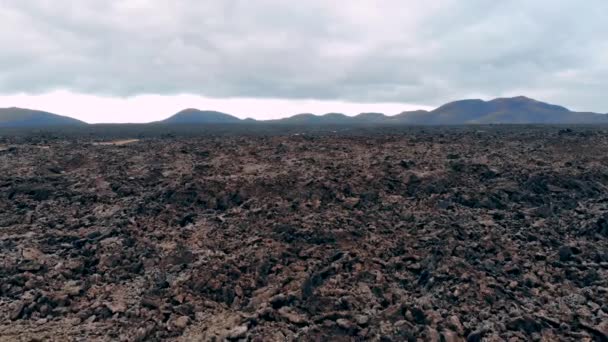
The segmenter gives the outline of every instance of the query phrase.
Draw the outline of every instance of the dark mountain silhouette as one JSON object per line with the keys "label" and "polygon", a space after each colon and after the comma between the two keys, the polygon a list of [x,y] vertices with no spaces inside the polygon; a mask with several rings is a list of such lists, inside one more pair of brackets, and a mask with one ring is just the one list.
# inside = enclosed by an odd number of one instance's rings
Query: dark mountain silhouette
{"label": "dark mountain silhouette", "polygon": [[36,127],[59,126],[64,126],[85,125],[86,123],[82,121],[68,117],[42,111],[41,111],[13,107],[11,108],[0,108],[0,127]]}
{"label": "dark mountain silhouette", "polygon": [[406,122],[404,121],[417,122],[422,121],[429,115],[429,111],[423,110],[417,110],[413,111],[407,111],[390,117],[390,119],[394,122]]}
{"label": "dark mountain silhouette", "polygon": [[203,111],[195,109],[187,109],[182,111],[181,111],[170,117],[164,120],[160,121],[160,123],[169,124],[197,124],[220,123],[237,123],[242,121],[238,118],[233,116],[225,113],[214,111]]}
{"label": "dark mountain silhouette", "polygon": [[601,114],[582,112],[573,112],[563,107],[534,100],[523,96],[509,98],[499,98],[489,101],[476,99],[451,102],[429,112],[422,111],[410,112],[405,112],[396,116],[399,122],[407,124],[438,125],[471,124],[561,124],[594,123],[608,123],[608,116]]}
{"label": "dark mountain silhouette", "polygon": [[285,124],[311,125],[330,124],[348,124],[353,122],[353,118],[340,113],[330,113],[322,115],[318,115],[307,113],[297,114],[293,116],[281,119],[267,121],[267,122]]}
{"label": "dark mountain silhouette", "polygon": [[462,100],[448,103],[432,111],[421,110],[404,112],[390,117],[380,113],[363,113],[353,117],[335,113],[318,116],[311,114],[301,114],[291,117],[273,121],[284,124],[398,124],[431,125],[496,124],[574,124],[597,123],[608,123],[608,115],[585,112],[574,112],[564,107],[538,101],[522,96],[510,98],[499,98],[489,101],[474,99]]}
{"label": "dark mountain silhouette", "polygon": [[358,115],[357,115],[353,118],[355,122],[362,123],[380,123],[384,122],[391,117],[385,115],[381,113],[362,113]]}
{"label": "dark mountain silhouette", "polygon": [[[509,98],[499,98],[489,101],[470,99],[451,102],[430,111],[421,110],[404,112],[396,115],[388,116],[381,113],[364,113],[354,116],[349,116],[339,113],[330,113],[323,115],[316,115],[308,113],[299,114],[286,118],[274,120],[258,121],[250,118],[243,120],[229,114],[213,111],[203,111],[195,109],[187,109],[179,112],[170,117],[154,124],[228,124],[237,123],[248,125],[269,123],[274,124],[297,125],[368,125],[372,124],[389,125],[454,125],[477,124],[581,124],[608,123],[608,114],[601,114],[586,112],[575,112],[563,107],[534,100],[523,96]],[[70,125],[84,125],[82,121],[46,112],[16,108],[0,109],[0,127],[36,127]]]}
{"label": "dark mountain silhouette", "polygon": [[271,122],[285,124],[295,124],[304,125],[309,124],[313,125],[324,124],[353,124],[376,123],[386,123],[390,117],[380,113],[364,113],[354,116],[350,116],[340,113],[330,113],[322,115],[317,115],[308,113],[304,113],[281,119],[275,120],[271,120]]}

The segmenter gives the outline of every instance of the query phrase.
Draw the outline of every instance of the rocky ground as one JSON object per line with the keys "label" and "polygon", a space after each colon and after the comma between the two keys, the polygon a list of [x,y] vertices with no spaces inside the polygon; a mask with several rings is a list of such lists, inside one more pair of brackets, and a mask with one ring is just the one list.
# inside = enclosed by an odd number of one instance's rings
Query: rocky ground
{"label": "rocky ground", "polygon": [[598,128],[490,128],[418,129],[387,133],[161,137],[101,144],[94,137],[64,138],[38,136],[0,137],[0,341],[224,341],[363,341],[608,341],[608,134]]}

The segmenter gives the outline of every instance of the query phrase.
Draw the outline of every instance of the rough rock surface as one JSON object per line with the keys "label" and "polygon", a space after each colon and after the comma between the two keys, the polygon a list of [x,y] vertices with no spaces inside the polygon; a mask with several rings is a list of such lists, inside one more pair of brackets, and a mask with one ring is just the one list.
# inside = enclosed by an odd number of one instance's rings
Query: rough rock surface
{"label": "rough rock surface", "polygon": [[340,135],[227,136],[146,138],[129,144],[91,144],[89,138],[0,137],[0,171],[0,340],[175,341],[211,340],[288,341],[294,340],[457,341],[606,341],[608,337],[608,135],[600,130],[579,128],[451,129]]}

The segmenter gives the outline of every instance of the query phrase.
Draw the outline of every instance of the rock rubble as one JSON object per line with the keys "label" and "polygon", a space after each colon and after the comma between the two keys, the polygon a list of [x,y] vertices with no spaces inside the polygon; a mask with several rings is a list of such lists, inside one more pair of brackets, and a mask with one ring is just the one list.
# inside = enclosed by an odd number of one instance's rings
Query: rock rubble
{"label": "rock rubble", "polygon": [[378,341],[608,341],[608,134],[598,129],[575,128],[565,133],[554,127],[513,129],[420,129],[399,133],[326,134],[144,138],[127,144],[92,144],[85,138],[4,137],[6,148],[0,152],[0,340],[191,341],[287,341],[291,340]]}

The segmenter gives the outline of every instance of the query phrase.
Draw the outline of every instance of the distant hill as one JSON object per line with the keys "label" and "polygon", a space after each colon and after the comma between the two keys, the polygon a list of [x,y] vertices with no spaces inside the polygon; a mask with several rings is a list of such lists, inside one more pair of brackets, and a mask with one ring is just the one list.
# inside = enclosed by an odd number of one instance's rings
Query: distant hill
{"label": "distant hill", "polygon": [[60,126],[65,126],[86,125],[86,123],[82,121],[68,117],[42,111],[41,111],[13,107],[11,108],[0,108],[0,127],[37,127]]}
{"label": "distant hill", "polygon": [[392,118],[381,113],[362,113],[353,117],[353,121],[359,123],[380,123],[385,122],[389,119]]}
{"label": "distant hill", "polygon": [[203,111],[195,109],[187,109],[177,113],[170,117],[164,120],[160,121],[160,123],[169,124],[195,124],[218,123],[237,123],[242,121],[238,118],[233,116],[225,113],[214,111]]}
{"label": "distant hill", "polygon": [[409,124],[437,125],[472,124],[571,124],[596,123],[608,123],[608,115],[585,112],[573,112],[563,107],[534,100],[523,96],[509,98],[499,98],[489,101],[485,101],[477,99],[456,101],[448,103],[430,112],[421,111],[411,112],[405,112],[396,116],[399,122]]}
{"label": "distant hill", "polygon": [[391,120],[395,122],[412,122],[412,123],[424,121],[425,118],[429,116],[429,111],[423,110],[417,110],[413,111],[407,111],[390,117]]}
{"label": "distant hill", "polygon": [[308,113],[304,113],[281,119],[273,120],[269,120],[266,122],[285,124],[311,125],[328,124],[348,124],[353,122],[353,118],[340,113],[330,113],[323,115],[316,115]]}
{"label": "distant hill", "polygon": [[268,121],[271,122],[285,124],[311,125],[328,124],[359,124],[382,123],[387,123],[391,117],[380,113],[364,113],[354,116],[350,116],[340,113],[329,113],[321,115],[317,115],[308,113],[303,114],[299,114],[286,118]]}

